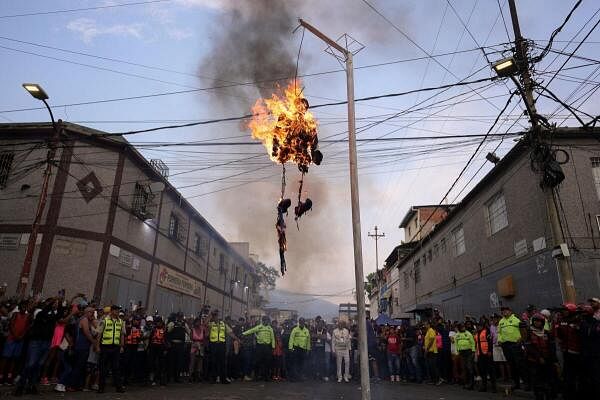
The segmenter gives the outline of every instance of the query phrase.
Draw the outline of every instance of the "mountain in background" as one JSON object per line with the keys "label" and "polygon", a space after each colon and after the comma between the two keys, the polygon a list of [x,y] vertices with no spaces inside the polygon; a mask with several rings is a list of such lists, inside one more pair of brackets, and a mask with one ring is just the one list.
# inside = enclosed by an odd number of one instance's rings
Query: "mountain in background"
{"label": "mountain in background", "polygon": [[295,293],[280,289],[276,289],[268,292],[268,302],[266,307],[270,308],[289,309],[297,310],[300,316],[308,318],[313,318],[319,315],[328,321],[338,316],[338,309],[339,305],[326,300],[317,296]]}

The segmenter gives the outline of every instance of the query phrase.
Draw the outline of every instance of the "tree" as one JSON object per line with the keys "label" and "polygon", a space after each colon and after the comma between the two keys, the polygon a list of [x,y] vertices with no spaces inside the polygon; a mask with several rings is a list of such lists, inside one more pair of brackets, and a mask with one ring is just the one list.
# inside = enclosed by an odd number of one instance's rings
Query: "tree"
{"label": "tree", "polygon": [[274,290],[276,286],[276,281],[280,274],[278,270],[274,267],[267,267],[263,262],[258,262],[256,270],[258,277],[258,286],[266,290]]}
{"label": "tree", "polygon": [[369,299],[371,296],[372,291],[374,288],[373,282],[376,278],[376,273],[374,272],[370,272],[366,277],[366,282],[364,283],[365,289],[368,294]]}

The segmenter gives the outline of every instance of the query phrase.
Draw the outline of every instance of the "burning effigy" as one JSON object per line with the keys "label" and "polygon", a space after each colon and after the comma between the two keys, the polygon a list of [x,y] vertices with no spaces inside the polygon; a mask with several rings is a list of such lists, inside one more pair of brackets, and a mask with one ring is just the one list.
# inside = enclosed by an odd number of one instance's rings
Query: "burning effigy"
{"label": "burning effigy", "polygon": [[300,82],[293,80],[284,90],[282,95],[272,94],[271,98],[258,99],[252,109],[253,116],[248,125],[252,133],[252,138],[261,140],[266,149],[271,160],[282,165],[282,176],[281,195],[276,208],[277,216],[275,225],[278,237],[281,272],[283,276],[287,268],[285,258],[285,252],[287,248],[285,217],[292,202],[290,198],[286,198],[286,171],[285,164],[289,162],[296,164],[301,176],[299,183],[297,203],[294,209],[295,220],[298,227],[298,220],[307,212],[312,209],[313,202],[309,197],[302,201],[302,193],[305,174],[308,173],[310,164],[320,165],[324,157],[318,148],[317,123],[313,115],[309,110],[309,104],[300,89]]}

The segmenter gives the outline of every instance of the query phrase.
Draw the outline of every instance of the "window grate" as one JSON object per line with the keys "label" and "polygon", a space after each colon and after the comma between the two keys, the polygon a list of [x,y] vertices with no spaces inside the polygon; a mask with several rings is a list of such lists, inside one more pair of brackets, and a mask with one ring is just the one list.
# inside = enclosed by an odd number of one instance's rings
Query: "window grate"
{"label": "window grate", "polygon": [[20,239],[20,235],[8,234],[4,234],[0,235],[0,250],[17,250],[19,246]]}
{"label": "window grate", "polygon": [[135,186],[132,204],[132,211],[137,215],[145,218],[148,214],[148,206],[150,198],[150,195],[146,187],[136,182]]}
{"label": "window grate", "polygon": [[179,218],[174,214],[172,213],[170,217],[169,224],[169,229],[168,233],[170,238],[174,239],[179,240],[179,236],[180,224]]}
{"label": "window grate", "polygon": [[10,171],[11,171],[14,158],[15,155],[14,152],[2,152],[0,155],[0,189],[4,189],[7,185],[8,179],[10,175]]}

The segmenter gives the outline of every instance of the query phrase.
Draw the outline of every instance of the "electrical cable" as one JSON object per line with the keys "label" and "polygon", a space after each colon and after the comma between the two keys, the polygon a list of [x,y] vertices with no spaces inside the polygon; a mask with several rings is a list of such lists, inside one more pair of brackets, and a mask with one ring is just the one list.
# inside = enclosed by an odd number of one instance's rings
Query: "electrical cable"
{"label": "electrical cable", "polygon": [[0,15],[0,19],[16,18],[23,17],[44,15],[48,15],[66,13],[71,13],[85,11],[89,11],[105,9],[121,7],[143,5],[151,4],[156,3],[168,2],[172,0],[151,0],[147,1],[142,1],[126,3],[114,4],[109,4],[102,6],[87,7],[83,8],[45,11],[26,13],[7,15]]}
{"label": "electrical cable", "polygon": [[554,39],[561,31],[570,19],[574,12],[580,5],[582,2],[582,0],[577,0],[577,1],[565,18],[562,24],[557,28],[553,31],[550,37],[546,46],[541,53],[537,56],[532,58],[532,63],[538,63],[547,55],[551,48],[553,43]]}

